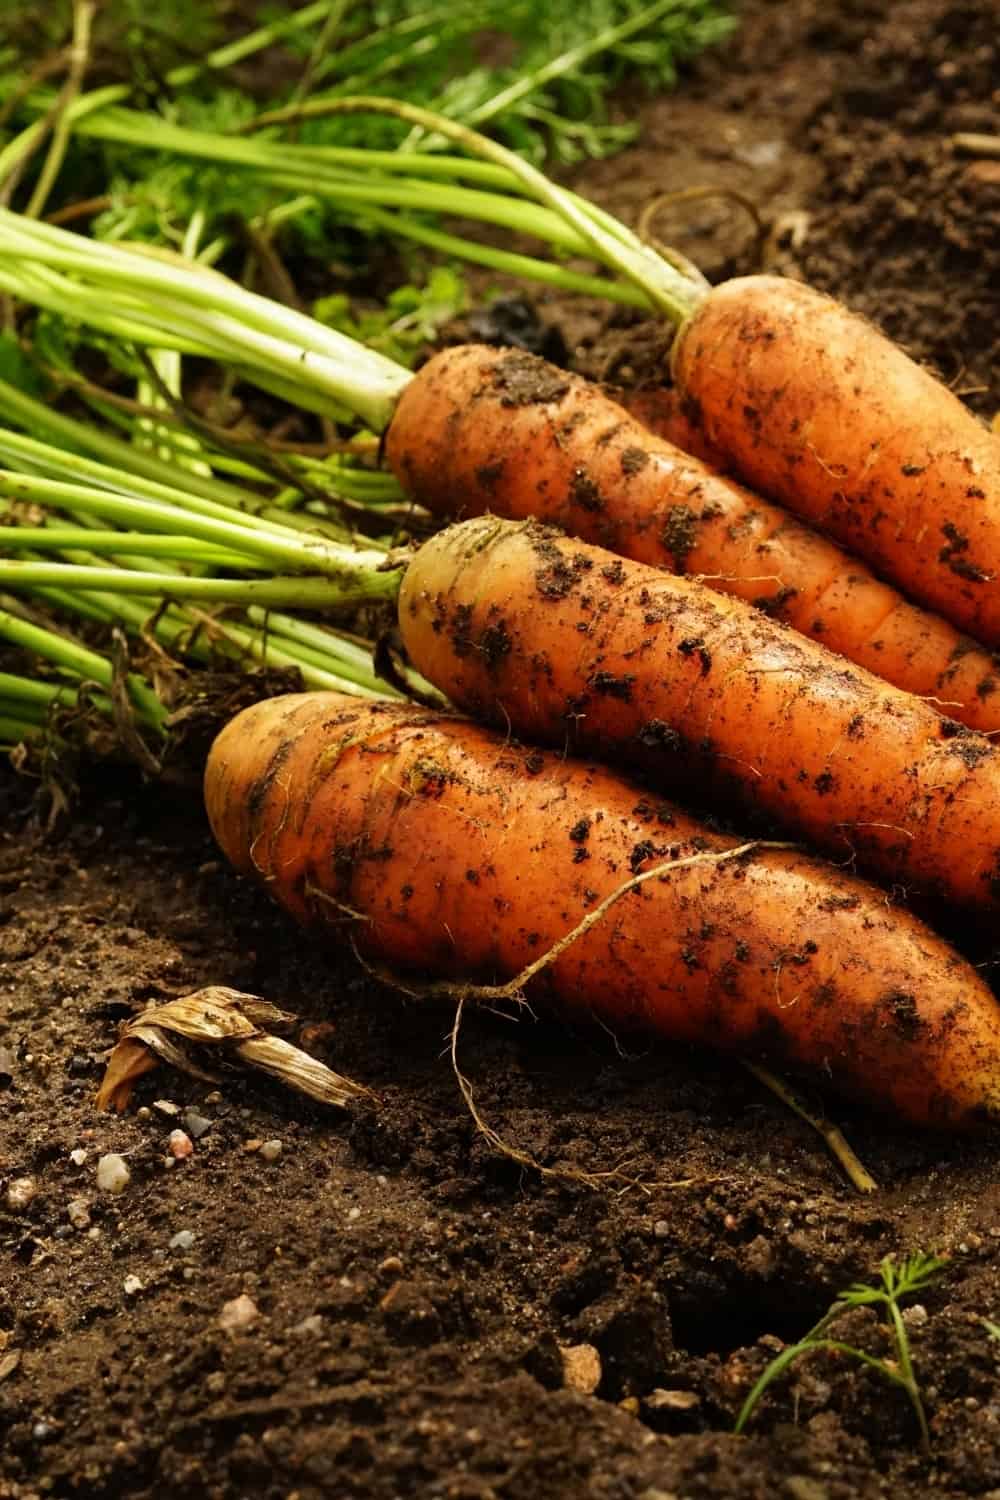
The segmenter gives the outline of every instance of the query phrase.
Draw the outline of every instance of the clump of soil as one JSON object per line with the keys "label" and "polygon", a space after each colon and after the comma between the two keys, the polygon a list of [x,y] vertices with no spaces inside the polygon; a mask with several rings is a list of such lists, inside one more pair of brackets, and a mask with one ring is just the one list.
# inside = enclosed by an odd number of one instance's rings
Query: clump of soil
{"label": "clump of soil", "polygon": [[[729,1060],[539,1019],[466,1015],[460,1057],[488,1123],[545,1164],[600,1172],[619,1165],[641,1185],[624,1192],[536,1176],[494,1152],[474,1128],[441,1050],[452,1016],[380,989],[346,951],[306,943],[265,900],[222,867],[194,797],[122,773],[94,775],[80,788],[77,819],[60,841],[41,841],[30,817],[30,786],[3,772],[0,804],[0,1496],[267,1497],[599,1497],[603,1500],[851,1500],[895,1493],[943,1499],[1000,1490],[998,1353],[980,1319],[1000,1314],[998,1141],[925,1138],[840,1104],[836,1113],[881,1187],[872,1199],[855,1198],[809,1131]],[[631,221],[654,192],[713,181],[751,193],[766,213],[807,213],[806,237],[776,246],[781,265],[842,295],[947,374],[984,413],[996,407],[1000,173],[952,153],[951,130],[997,129],[995,12],[991,3],[750,1],[739,34],[669,97],[644,107],[642,143],[622,158],[581,171],[576,184]],[[343,1118],[242,1076],[204,1083],[163,1071],[148,1076],[122,1119],[95,1116],[92,1099],[118,1021],[143,1001],[168,998],[213,982],[260,994],[303,1017],[302,1043],[376,1092],[379,1105]],[[774,1387],[744,1440],[729,1432],[743,1396],[778,1346],[808,1329],[842,1285],[873,1274],[881,1256],[921,1248],[943,1250],[951,1261],[908,1325],[932,1426],[932,1460],[922,1458],[906,1399],[871,1372],[819,1356]],[[662,355],[662,333],[546,296],[541,314],[561,327],[575,363],[629,380]],[[721,199],[664,210],[657,227],[715,276],[753,269],[759,252],[742,214]],[[123,1155],[131,1178],[119,1196],[97,1190],[96,1161],[107,1151]],[[851,1336],[878,1353],[888,1349],[874,1314],[859,1312]],[[178,1160],[168,1139],[180,1127],[195,1151]],[[597,1351],[565,1361],[561,1345]]]}

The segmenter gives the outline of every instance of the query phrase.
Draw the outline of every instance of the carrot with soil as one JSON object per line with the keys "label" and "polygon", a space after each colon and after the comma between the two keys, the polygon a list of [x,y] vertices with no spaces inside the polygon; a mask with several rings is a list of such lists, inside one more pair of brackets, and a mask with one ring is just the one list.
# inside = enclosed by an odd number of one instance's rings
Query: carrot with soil
{"label": "carrot with soil", "polygon": [[[945,386],[870,325],[835,300],[800,283],[769,274],[734,279],[712,288],[689,261],[673,265],[606,213],[556,185],[512,151],[447,118],[396,100],[362,96],[325,101],[325,113],[386,113],[432,130],[509,174],[516,193],[526,194],[558,221],[555,230],[542,217],[523,226],[556,244],[572,233],[600,263],[623,276],[677,327],[671,369],[687,413],[740,477],[826,531],[917,600],[990,647],[1000,646],[1000,443]],[[495,219],[495,211],[484,202],[479,216]]]}
{"label": "carrot with soil", "polygon": [[675,445],[650,433],[628,412],[585,381],[523,351],[461,345],[441,351],[422,367],[400,396],[385,437],[386,459],[406,491],[436,515],[478,515],[488,511],[513,519],[538,518],[628,558],[703,577],[712,587],[747,600],[906,691],[934,698],[944,712],[980,731],[1000,730],[1000,663],[945,621],[911,604],[831,542]]}
{"label": "carrot with soil", "polygon": [[[580,380],[526,355],[474,347],[442,353],[416,375],[315,321],[239,288],[214,271],[173,259],[169,264],[118,245],[104,245],[0,211],[0,235],[24,262],[0,259],[0,285],[65,311],[73,298],[89,319],[114,331],[125,316],[132,336],[143,333],[156,344],[180,337],[186,346],[238,362],[261,383],[321,409],[342,403],[387,437],[388,458],[409,492],[436,511],[480,512],[488,507],[514,517],[534,514],[637,559],[700,574],[714,586],[749,599],[908,691],[936,698],[946,712],[980,730],[1000,730],[1000,694],[994,660],[953,628],[915,608],[838,549],[773,507],[647,432],[616,405]],[[102,295],[81,304],[78,283],[57,273],[64,266]],[[8,567],[9,581],[30,586],[36,574]],[[44,283],[23,267],[49,266]],[[15,392],[18,420],[33,421]],[[169,336],[161,320],[169,298]],[[11,393],[0,389],[0,401],[10,408]]]}
{"label": "carrot with soil", "polygon": [[957,903],[994,911],[1000,903],[1000,749],[980,736],[790,630],[738,599],[565,537],[552,528],[485,517],[454,525],[426,542],[411,560],[400,586],[399,621],[404,643],[417,669],[437,685],[454,704],[524,737],[610,758],[635,758],[663,783],[694,788],[702,801],[721,794],[763,810],[790,829],[894,882],[913,885]]}
{"label": "carrot with soil", "polygon": [[519,746],[463,721],[404,705],[360,703],[338,694],[315,693],[268,700],[245,710],[223,730],[210,752],[205,781],[206,803],[215,838],[238,870],[259,880],[300,923],[348,931],[361,952],[444,977],[513,976],[560,941],[632,876],[649,875],[555,957],[534,982],[540,993],[572,1010],[592,1013],[614,1026],[639,1025],[672,1039],[760,1055],[801,1067],[823,1068],[840,1087],[883,1104],[913,1123],[957,1127],[974,1124],[1000,1106],[1000,1009],[973,969],[912,915],[888,906],[881,892],[796,850],[734,843],[604,770]]}

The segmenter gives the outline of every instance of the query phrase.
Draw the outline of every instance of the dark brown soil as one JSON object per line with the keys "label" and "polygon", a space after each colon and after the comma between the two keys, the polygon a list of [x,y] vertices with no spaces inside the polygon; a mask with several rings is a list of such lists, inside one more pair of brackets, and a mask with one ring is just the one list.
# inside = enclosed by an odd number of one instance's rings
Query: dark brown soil
{"label": "dark brown soil", "polygon": [[[624,1162],[642,1188],[588,1190],[517,1167],[477,1137],[442,1051],[451,1016],[377,989],[347,955],[320,952],[219,863],[194,799],[107,773],[84,784],[76,823],[60,841],[40,841],[29,816],[30,787],[4,772],[0,799],[0,1496],[269,1497],[599,1497],[603,1500],[845,1500],[849,1497],[1000,1495],[1000,1352],[979,1319],[1000,1314],[998,1142],[922,1138],[843,1105],[837,1112],[882,1189],[867,1201],[853,1196],[813,1135],[736,1066],[687,1049],[619,1044],[609,1034],[527,1019],[467,1016],[460,1051],[486,1119],[541,1162],[601,1172]],[[843,295],[949,376],[988,414],[1000,403],[996,361],[1000,306],[1000,167],[954,156],[949,131],[998,128],[996,6],[947,0],[753,0],[737,38],[672,96],[646,107],[641,147],[581,174],[581,185],[630,218],[657,190],[723,182],[753,196],[767,215],[798,209],[810,216],[803,244],[776,248],[779,264]],[[214,1087],[164,1072],[149,1076],[123,1119],[95,1116],[91,1099],[118,1022],[134,1005],[213,982],[257,992],[315,1023],[306,1044],[379,1094],[380,1107],[345,1118],[239,1078]],[[745,1439],[729,1434],[740,1401],[775,1349],[807,1328],[846,1282],[873,1274],[881,1256],[920,1247],[952,1257],[909,1329],[932,1423],[932,1458],[922,1458],[905,1398],[875,1376],[820,1356],[774,1389]],[[663,212],[658,229],[719,276],[759,261],[740,209],[711,201]],[[578,363],[628,379],[654,345],[595,311],[565,324]],[[162,1098],[212,1119],[188,1161],[167,1165],[170,1118],[150,1106]],[[566,1388],[559,1344],[595,1346],[602,1375],[595,1395]],[[126,1155],[132,1180],[120,1197],[97,1193],[96,1159],[112,1149]],[[223,1332],[221,1307],[245,1293],[258,1316],[242,1333]],[[877,1352],[889,1347],[873,1313],[857,1313],[851,1334]],[[26,1208],[7,1206],[9,1183],[29,1176],[38,1191]],[[271,1163],[246,1143],[274,1138],[284,1151]],[[83,1197],[91,1226],[74,1228],[67,1208]]]}

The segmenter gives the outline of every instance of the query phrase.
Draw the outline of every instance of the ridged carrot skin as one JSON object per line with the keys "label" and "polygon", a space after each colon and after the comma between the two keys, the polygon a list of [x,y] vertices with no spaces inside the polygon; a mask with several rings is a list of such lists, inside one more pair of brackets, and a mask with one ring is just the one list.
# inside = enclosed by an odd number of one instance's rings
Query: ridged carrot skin
{"label": "ridged carrot skin", "polygon": [[[519,746],[467,723],[398,704],[364,702],[315,692],[268,700],[241,712],[211,748],[205,779],[206,805],[215,837],[234,867],[259,881],[300,923],[349,931],[363,952],[428,974],[507,980],[536,959],[635,873],[734,845],[605,770]],[[989,1116],[1000,1101],[1000,1011],[976,972],[914,917],[887,904],[882,892],[797,851],[754,850],[732,860],[669,869],[630,892],[538,976],[533,990],[578,1014],[593,1013],[612,1025],[638,1025],[672,1038],[821,1070],[824,1078],[922,1125],[963,1127]]]}
{"label": "ridged carrot skin", "polygon": [[1000,443],[951,392],[889,340],[833,299],[790,279],[758,276],[728,281],[712,291],[681,330],[673,352],[673,372],[689,417],[694,413],[707,441],[724,453],[735,474],[837,539],[912,596],[991,648],[1000,645]]}
{"label": "ridged carrot skin", "polygon": [[620,558],[539,525],[481,518],[449,527],[423,545],[406,570],[399,599],[399,625],[412,661],[456,705],[524,737],[610,758],[641,758],[663,786],[695,782],[702,801],[725,790],[781,820],[785,827],[891,881],[922,888],[955,903],[996,911],[1000,903],[1000,751],[989,741],[735,599],[719,595],[700,583]]}
{"label": "ridged carrot skin", "polygon": [[720,474],[726,471],[727,460],[723,454],[712,446],[699,422],[686,412],[683,401],[676,387],[661,385],[612,392],[611,396],[648,430],[686,453],[707,463]]}
{"label": "ridged carrot skin", "polygon": [[994,658],[942,619],[912,605],[858,561],[781,509],[649,431],[597,388],[523,351],[466,346],[444,350],[432,358],[403,393],[386,438],[387,460],[409,493],[438,516],[478,515],[488,511],[513,519],[536,517],[629,558],[705,578],[715,589],[746,599],[907,691],[936,699],[944,712],[980,730],[1000,730],[1000,668]]}

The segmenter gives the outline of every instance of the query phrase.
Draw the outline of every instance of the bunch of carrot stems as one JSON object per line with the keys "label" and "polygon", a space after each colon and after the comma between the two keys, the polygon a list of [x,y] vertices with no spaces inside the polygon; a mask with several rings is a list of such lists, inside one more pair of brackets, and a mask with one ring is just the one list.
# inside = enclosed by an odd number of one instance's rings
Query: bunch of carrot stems
{"label": "bunch of carrot stems", "polygon": [[[24,597],[64,614],[144,637],[164,652],[203,661],[229,658],[300,671],[305,686],[393,697],[397,690],[374,675],[370,644],[299,615],[295,610],[354,611],[359,603],[392,596],[395,576],[384,540],[365,538],[364,548],[320,534],[330,521],[303,521],[294,510],[277,506],[256,491],[162,458],[113,434],[58,413],[5,382],[0,382],[0,413],[10,422],[53,439],[47,442],[10,426],[0,428],[0,519],[3,523],[0,569],[0,638],[48,662],[54,680],[39,683],[7,673],[0,676],[0,741],[10,744],[40,734],[53,707],[67,707],[86,683],[90,709],[111,716],[112,662],[64,630],[52,630],[21,602]],[[154,739],[162,736],[168,714],[150,678],[132,670],[123,678],[132,714]]]}

